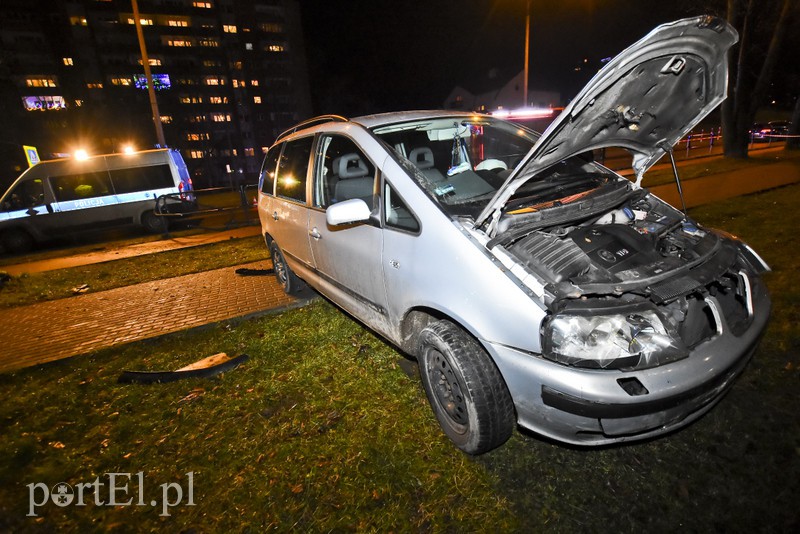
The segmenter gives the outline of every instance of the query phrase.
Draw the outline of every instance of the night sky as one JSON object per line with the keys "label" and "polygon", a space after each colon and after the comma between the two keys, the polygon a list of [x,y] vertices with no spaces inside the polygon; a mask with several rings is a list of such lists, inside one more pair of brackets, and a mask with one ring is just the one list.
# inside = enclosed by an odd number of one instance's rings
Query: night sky
{"label": "night sky", "polygon": [[[335,2],[323,0],[301,0],[313,104],[317,113],[335,113],[347,115],[407,109],[440,108],[453,86],[460,85],[475,92],[492,85],[489,74],[495,72],[498,88],[522,69],[524,56],[525,0],[427,0],[420,2],[377,0],[355,0]],[[600,59],[615,55],[658,24],[714,10],[686,0],[532,0],[532,9],[530,89],[559,91],[564,102],[574,95],[602,65]],[[574,69],[589,60],[579,72]]]}

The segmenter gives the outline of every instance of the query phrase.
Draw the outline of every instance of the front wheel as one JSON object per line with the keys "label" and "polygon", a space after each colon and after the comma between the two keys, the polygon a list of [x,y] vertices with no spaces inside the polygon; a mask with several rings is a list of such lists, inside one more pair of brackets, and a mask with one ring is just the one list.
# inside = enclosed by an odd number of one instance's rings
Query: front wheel
{"label": "front wheel", "polygon": [[476,455],[487,452],[503,444],[510,436],[515,425],[515,417],[512,399],[501,374],[488,355],[474,339],[449,321],[442,320],[429,325],[420,333],[418,358],[422,383],[435,415],[445,433],[459,449],[469,454]]}
{"label": "front wheel", "polygon": [[286,262],[282,253],[274,239],[270,245],[270,253],[273,265],[273,269],[277,280],[286,294],[293,295],[299,293],[305,286],[304,282],[297,277],[291,270]]}
{"label": "front wheel", "polygon": [[168,227],[168,221],[162,216],[156,215],[154,211],[146,211],[141,216],[141,225],[147,232],[156,234],[157,233],[163,233],[167,231]]}
{"label": "front wheel", "polygon": [[30,234],[24,230],[20,229],[9,229],[0,236],[0,243],[2,244],[2,248],[7,252],[17,254],[27,252],[33,248],[34,240]]}

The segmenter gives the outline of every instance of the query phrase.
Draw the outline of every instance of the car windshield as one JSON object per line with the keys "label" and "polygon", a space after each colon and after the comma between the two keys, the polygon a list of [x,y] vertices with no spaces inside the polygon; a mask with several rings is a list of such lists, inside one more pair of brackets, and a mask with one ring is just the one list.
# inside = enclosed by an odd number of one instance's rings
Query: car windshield
{"label": "car windshield", "polygon": [[[454,116],[412,121],[374,128],[373,132],[399,156],[400,162],[424,189],[451,215],[477,216],[490,201],[537,141],[538,134],[518,124],[481,116]],[[536,205],[542,207],[558,200],[582,195],[607,182],[613,175],[601,167],[579,157],[573,157],[547,169],[533,177],[518,189],[507,204],[507,210],[516,210]]]}

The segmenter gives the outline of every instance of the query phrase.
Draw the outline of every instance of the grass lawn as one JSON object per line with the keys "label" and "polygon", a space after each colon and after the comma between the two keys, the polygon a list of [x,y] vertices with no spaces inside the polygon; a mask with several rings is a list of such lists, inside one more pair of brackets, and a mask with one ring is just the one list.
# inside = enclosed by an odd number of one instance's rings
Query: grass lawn
{"label": "grass lawn", "polygon": [[[458,452],[441,433],[417,381],[404,372],[405,361],[400,354],[324,301],[284,313],[182,333],[0,376],[0,455],[7,460],[0,467],[0,531],[263,531],[438,531],[602,532],[625,531],[797,531],[800,527],[800,316],[799,258],[794,236],[800,186],[791,186],[691,210],[702,223],[737,233],[765,257],[775,271],[765,276],[774,301],[773,320],[752,363],[717,408],[690,427],[650,442],[590,450],[561,446],[520,431],[502,448],[475,459]],[[138,506],[139,478],[120,480],[129,490],[117,493],[117,501],[134,500],[130,506],[98,506],[87,489],[85,506],[44,504],[29,518],[29,484],[91,483],[99,476],[101,501],[108,502],[108,473],[142,473],[144,506]],[[251,355],[248,363],[220,377],[146,386],[116,384],[122,369],[171,370],[220,351]],[[162,484],[182,484],[183,501],[161,516]],[[192,472],[193,506],[187,506],[188,476]]]}
{"label": "grass lawn", "polygon": [[28,274],[13,277],[0,288],[0,309],[73,296],[73,288],[88,284],[88,292],[101,291],[134,284],[264,260],[270,257],[263,240],[259,235],[247,238],[234,239],[198,246],[94,264],[38,273]]}

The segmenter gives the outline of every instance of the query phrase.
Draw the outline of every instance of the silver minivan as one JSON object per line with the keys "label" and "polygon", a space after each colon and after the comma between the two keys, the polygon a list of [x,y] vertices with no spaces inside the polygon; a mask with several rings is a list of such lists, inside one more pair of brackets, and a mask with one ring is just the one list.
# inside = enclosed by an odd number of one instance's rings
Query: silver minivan
{"label": "silver minivan", "polygon": [[[517,124],[479,114],[433,111],[391,113],[347,119],[330,115],[310,120],[285,133],[267,153],[261,176],[258,212],[278,280],[288,293],[308,284],[418,361],[423,387],[444,433],[463,451],[476,455],[503,444],[517,425],[561,442],[589,446],[649,438],[685,426],[715,406],[751,358],[769,317],[770,300],[760,275],[769,268],[749,246],[724,232],[703,227],[641,186],[646,171],[725,98],[727,79],[726,53],[737,39],[736,31],[721,18],[699,17],[661,26],[608,63],[541,136]],[[590,160],[591,150],[614,146],[629,149],[636,180],[629,180]]]}
{"label": "silver minivan", "polygon": [[192,182],[184,161],[179,151],[172,149],[157,149],[130,153],[99,155],[82,160],[73,158],[43,161],[24,171],[0,198],[0,245],[6,252],[21,252],[30,249],[35,243],[76,232],[126,224],[139,224],[151,233],[164,230],[164,221],[154,213],[155,199],[164,194],[188,195],[192,188]]}

